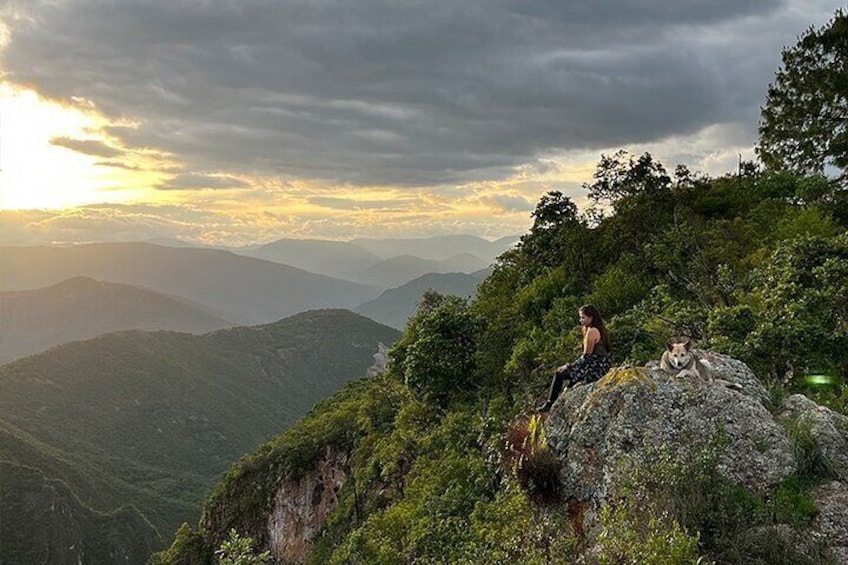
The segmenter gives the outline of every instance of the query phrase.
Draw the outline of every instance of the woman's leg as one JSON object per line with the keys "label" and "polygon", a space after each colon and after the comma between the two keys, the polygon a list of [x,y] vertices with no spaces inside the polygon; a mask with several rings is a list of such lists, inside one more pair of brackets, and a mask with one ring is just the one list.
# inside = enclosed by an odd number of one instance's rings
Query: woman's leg
{"label": "woman's leg", "polygon": [[561,393],[563,388],[564,383],[567,379],[570,384],[570,365],[567,364],[560,367],[556,370],[553,378],[551,384],[547,401],[543,404],[536,408],[538,411],[545,412],[549,411],[553,404]]}

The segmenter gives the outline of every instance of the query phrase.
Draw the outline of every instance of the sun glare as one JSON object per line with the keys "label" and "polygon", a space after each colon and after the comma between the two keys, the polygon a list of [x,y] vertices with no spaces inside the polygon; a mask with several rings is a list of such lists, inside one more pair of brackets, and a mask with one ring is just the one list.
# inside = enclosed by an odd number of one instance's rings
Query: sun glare
{"label": "sun glare", "polygon": [[107,122],[95,114],[45,101],[32,91],[17,89],[7,84],[0,84],[0,210],[41,209],[59,209],[94,203],[119,203],[138,198],[150,184],[150,177],[125,168],[102,166],[103,157],[85,154],[51,142],[60,139],[104,141],[94,134]]}

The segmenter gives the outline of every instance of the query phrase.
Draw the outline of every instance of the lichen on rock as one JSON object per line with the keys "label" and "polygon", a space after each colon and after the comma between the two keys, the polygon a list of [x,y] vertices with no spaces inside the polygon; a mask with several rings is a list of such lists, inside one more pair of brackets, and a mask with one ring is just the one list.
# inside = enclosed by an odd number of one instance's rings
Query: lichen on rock
{"label": "lichen on rock", "polygon": [[546,423],[549,444],[563,460],[561,475],[564,497],[574,508],[580,508],[581,522],[576,527],[589,530],[597,526],[601,509],[628,479],[630,469],[647,467],[653,464],[659,448],[684,460],[696,450],[712,444],[720,437],[725,444],[717,469],[726,478],[755,492],[766,493],[795,471],[792,446],[785,430],[774,418],[767,408],[769,398],[766,389],[743,363],[719,354],[704,353],[714,368],[717,378],[741,385],[742,390],[733,390],[719,383],[677,378],[664,372],[654,363],[641,367],[614,368],[597,383],[577,386],[564,392],[551,411]]}

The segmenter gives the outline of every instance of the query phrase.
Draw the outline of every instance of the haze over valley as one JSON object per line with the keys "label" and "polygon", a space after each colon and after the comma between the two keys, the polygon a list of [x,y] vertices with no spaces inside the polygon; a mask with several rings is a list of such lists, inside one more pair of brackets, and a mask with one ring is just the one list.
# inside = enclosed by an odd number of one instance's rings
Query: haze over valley
{"label": "haze over valley", "polygon": [[[846,311],[848,228],[848,13],[836,0],[538,2],[471,0],[461,2],[124,0],[0,0],[0,565],[147,565],[419,563],[829,563],[830,551],[848,561],[848,343]],[[686,351],[693,373],[647,369],[670,349]],[[672,435],[689,457],[653,468]],[[562,365],[569,386],[556,398],[549,379]],[[737,477],[727,475],[726,444],[743,460]],[[579,368],[593,360],[611,371],[590,376]],[[594,329],[603,337],[607,358],[595,358]],[[723,372],[715,379],[697,359],[713,359]],[[747,417],[725,420],[730,403]],[[749,477],[772,477],[749,491]],[[657,422],[645,430],[621,422]]]}

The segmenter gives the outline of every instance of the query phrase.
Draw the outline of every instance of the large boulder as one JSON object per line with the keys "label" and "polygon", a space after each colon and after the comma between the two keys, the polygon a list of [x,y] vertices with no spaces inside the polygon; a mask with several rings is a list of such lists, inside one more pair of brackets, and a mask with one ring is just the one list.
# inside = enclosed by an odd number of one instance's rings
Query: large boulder
{"label": "large boulder", "polygon": [[[552,408],[545,424],[549,443],[562,460],[561,482],[578,530],[590,530],[598,524],[600,510],[627,480],[632,469],[649,467],[661,451],[684,460],[695,450],[721,443],[718,471],[732,481],[765,494],[796,470],[790,438],[768,409],[769,396],[765,388],[745,364],[723,355],[701,352],[711,363],[719,381],[701,381],[690,378],[680,379],[661,370],[655,362],[643,367],[616,367],[598,382],[565,391]],[[730,388],[728,384],[736,384],[740,389]]]}
{"label": "large boulder", "polygon": [[780,419],[789,425],[798,427],[809,434],[835,476],[844,482],[848,482],[848,417],[844,416],[816,403],[803,395],[795,394],[786,398],[781,404]]}

